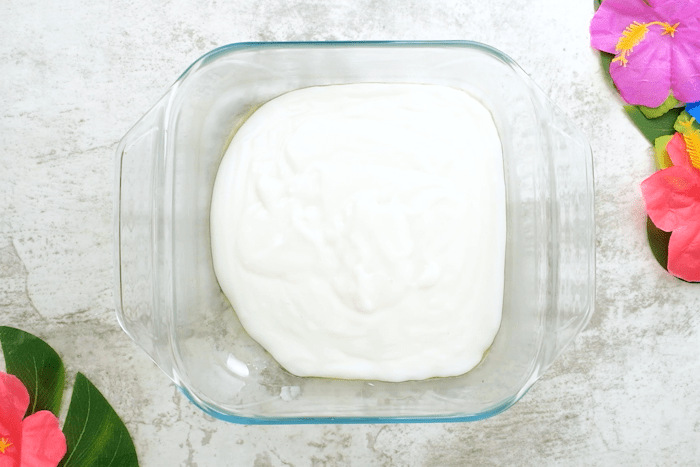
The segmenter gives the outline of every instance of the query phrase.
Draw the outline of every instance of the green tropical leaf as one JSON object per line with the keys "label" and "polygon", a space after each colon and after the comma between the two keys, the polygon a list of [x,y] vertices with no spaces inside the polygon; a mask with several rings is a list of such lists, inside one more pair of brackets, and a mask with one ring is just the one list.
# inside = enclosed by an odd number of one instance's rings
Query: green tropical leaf
{"label": "green tropical leaf", "polygon": [[605,73],[605,77],[608,84],[612,86],[616,91],[617,89],[611,76],[609,70],[613,59],[615,55],[605,52],[601,51],[599,52],[600,56],[601,66]]}
{"label": "green tropical leaf", "polygon": [[650,248],[657,262],[665,269],[667,269],[668,257],[668,248],[671,232],[667,232],[660,229],[653,223],[651,219],[647,215],[647,235]]}
{"label": "green tropical leaf", "polygon": [[682,108],[682,112],[678,115],[677,119],[674,123],[674,129],[678,132],[684,134],[698,130],[700,130],[700,123],[696,120],[686,111]]}
{"label": "green tropical leaf", "polygon": [[125,426],[117,414],[97,388],[83,375],[83,374],[78,373],[76,379],[66,420],[63,428],[67,444],[67,452],[58,467],[138,467],[137,457],[132,440]]}
{"label": "green tropical leaf", "polygon": [[666,148],[668,144],[673,137],[672,135],[666,135],[656,138],[654,144],[655,148],[655,158],[658,169],[664,169],[672,166],[673,164]]}
{"label": "green tropical leaf", "polygon": [[638,106],[627,105],[623,107],[633,122],[647,139],[653,144],[658,137],[665,135],[671,135],[675,133],[674,125],[679,115],[683,110],[682,108],[673,109],[658,118],[649,119],[644,116]]}
{"label": "green tropical leaf", "polygon": [[7,372],[19,378],[29,392],[30,403],[26,416],[42,410],[48,410],[58,416],[61,404],[65,379],[65,372],[63,364],[57,353],[45,342],[32,334],[10,327],[0,326],[0,339],[5,359]]}
{"label": "green tropical leaf", "polygon": [[124,424],[116,413],[96,387],[83,375],[83,374],[78,373],[76,379],[66,420],[63,429],[66,438],[67,452],[58,467],[138,467],[138,462],[134,446],[130,436]]}
{"label": "green tropical leaf", "polygon": [[[66,438],[67,452],[59,465],[61,467],[138,467],[138,461],[132,440],[124,424],[114,410],[94,385],[82,374],[78,373],[75,383],[63,431]],[[60,409],[65,379],[65,372],[63,364],[57,353],[45,342],[32,334],[10,327],[0,326],[0,341],[6,363],[7,372],[18,377],[29,391],[30,403],[26,416],[42,410],[49,410],[57,416]]]}
{"label": "green tropical leaf", "polygon": [[655,118],[659,118],[670,110],[674,108],[682,103],[674,97],[672,91],[667,98],[659,107],[653,108],[648,107],[640,105],[639,107],[640,111],[644,114],[644,116],[650,119]]}

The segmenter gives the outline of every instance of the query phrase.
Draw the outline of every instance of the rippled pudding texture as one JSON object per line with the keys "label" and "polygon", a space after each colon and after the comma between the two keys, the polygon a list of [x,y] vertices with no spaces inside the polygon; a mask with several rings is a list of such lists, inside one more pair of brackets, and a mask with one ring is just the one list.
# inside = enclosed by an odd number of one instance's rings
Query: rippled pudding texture
{"label": "rippled pudding texture", "polygon": [[503,295],[505,240],[505,188],[500,140],[492,116],[482,104],[463,91],[444,86],[412,84],[353,84],[305,88],[284,94],[261,106],[238,130],[224,156],[215,181],[211,212],[211,238],[215,271],[221,287],[248,333],[289,372],[301,376],[400,381],[464,374],[478,364],[495,337],[500,324]]}

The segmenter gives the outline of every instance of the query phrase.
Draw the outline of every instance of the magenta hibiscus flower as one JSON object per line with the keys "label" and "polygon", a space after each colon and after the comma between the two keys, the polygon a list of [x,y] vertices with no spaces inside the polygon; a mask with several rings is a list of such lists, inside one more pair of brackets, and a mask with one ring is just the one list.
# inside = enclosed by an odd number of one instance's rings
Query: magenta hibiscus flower
{"label": "magenta hibiscus flower", "polygon": [[594,48],[616,55],[610,66],[610,74],[624,100],[631,104],[655,108],[661,105],[672,91],[675,98],[684,103],[700,102],[700,20],[700,0],[604,0],[594,16],[590,24],[591,44]]}
{"label": "magenta hibiscus flower", "polygon": [[672,233],[669,241],[667,270],[672,274],[682,279],[693,282],[700,282],[700,131],[687,131],[684,135],[676,133],[666,147],[674,166],[656,172],[644,181],[641,186],[647,212],[653,223],[662,230]]}
{"label": "magenta hibiscus flower", "polygon": [[29,394],[20,380],[12,375],[0,371],[0,467],[56,467],[67,451],[65,437],[59,427],[58,420],[50,411],[39,411],[23,419],[29,404]]}

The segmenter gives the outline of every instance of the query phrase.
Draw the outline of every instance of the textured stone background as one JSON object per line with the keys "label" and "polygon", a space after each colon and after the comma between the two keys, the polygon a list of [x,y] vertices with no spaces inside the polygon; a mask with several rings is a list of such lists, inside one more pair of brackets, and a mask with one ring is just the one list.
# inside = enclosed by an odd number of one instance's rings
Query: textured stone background
{"label": "textured stone background", "polygon": [[[606,85],[595,54],[588,46],[588,23],[592,14],[592,0],[439,0],[423,1],[167,0],[61,1],[3,0],[0,8],[0,324],[16,326],[43,337],[64,357],[70,380],[81,370],[99,387],[121,415],[133,436],[142,466],[460,466],[697,465],[700,452],[700,317],[700,287],[670,278],[654,261],[646,245],[639,184],[653,169],[649,146],[628,121],[613,91]],[[588,328],[519,404],[491,420],[468,424],[240,427],[215,420],[193,407],[117,326],[113,303],[112,224],[113,160],[117,142],[192,61],[214,47],[239,41],[364,40],[374,39],[471,39],[491,44],[512,56],[591,139],[595,159],[597,234],[597,310]]]}

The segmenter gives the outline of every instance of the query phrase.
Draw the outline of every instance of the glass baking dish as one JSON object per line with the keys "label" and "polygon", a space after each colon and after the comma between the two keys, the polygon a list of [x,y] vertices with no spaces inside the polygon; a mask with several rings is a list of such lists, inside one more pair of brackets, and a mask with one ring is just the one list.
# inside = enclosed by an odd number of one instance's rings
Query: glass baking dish
{"label": "glass baking dish", "polygon": [[[587,324],[593,311],[595,283],[594,192],[591,150],[586,139],[511,59],[487,45],[463,41],[443,42],[372,42],[238,43],[215,49],[194,62],[150,111],[121,139],[116,156],[115,249],[117,315],[121,326],[195,405],[214,417],[245,424],[438,422],[479,420],[499,413],[517,402]],[[244,331],[217,282],[212,265],[209,228],[210,199],[218,165],[235,131],[258,106],[288,91],[311,86],[362,82],[431,83],[463,89],[481,101],[492,113],[502,141],[506,187],[507,235],[502,325],[488,353],[476,368],[462,376],[396,383],[300,377],[288,373]]]}

